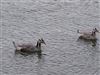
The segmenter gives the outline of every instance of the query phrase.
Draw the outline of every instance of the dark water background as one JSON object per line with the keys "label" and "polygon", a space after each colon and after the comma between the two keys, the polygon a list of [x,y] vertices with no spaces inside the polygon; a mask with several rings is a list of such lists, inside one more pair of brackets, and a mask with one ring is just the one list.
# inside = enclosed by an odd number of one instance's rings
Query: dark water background
{"label": "dark water background", "polygon": [[[77,29],[84,31],[89,29],[90,30],[94,28],[95,27],[99,29],[100,30],[99,21],[100,23],[99,4],[100,0],[67,0],[66,2],[62,2],[66,0],[54,0],[56,1],[50,0],[1,0],[1,22],[2,34],[1,41],[2,39],[2,44],[0,52],[0,61],[1,67],[0,69],[1,75],[99,75],[100,71],[100,50],[99,48],[100,44],[100,40],[99,36],[100,34],[97,34],[98,41],[95,47],[93,47],[91,43],[82,41],[77,41],[79,34],[77,34]],[[41,37],[44,39],[47,45],[42,45],[42,49],[44,54],[47,54],[42,56],[40,60],[37,56],[38,55],[30,55],[26,56],[19,54],[15,54],[15,49],[12,43],[13,39],[16,43],[30,43],[36,44],[36,41]]]}

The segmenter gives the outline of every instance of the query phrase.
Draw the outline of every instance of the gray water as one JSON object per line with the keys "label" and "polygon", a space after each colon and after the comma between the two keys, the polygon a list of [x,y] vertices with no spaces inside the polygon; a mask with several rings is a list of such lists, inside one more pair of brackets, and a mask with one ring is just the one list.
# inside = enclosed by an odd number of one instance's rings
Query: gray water
{"label": "gray water", "polygon": [[[79,34],[77,33],[77,29],[80,29],[81,31],[90,30],[94,28],[95,27],[99,29],[97,30],[100,30],[99,21],[100,23],[99,4],[99,0],[49,0],[1,0],[1,26],[2,36],[1,38],[2,44],[0,52],[0,61],[1,67],[0,69],[1,75],[100,75],[100,51],[99,47],[100,45],[100,41],[99,34],[97,34],[98,41],[97,42],[96,46],[92,46],[92,42],[77,41]],[[43,38],[46,42],[46,46],[42,44],[42,53],[46,55],[41,55],[41,60],[37,55],[33,55],[35,54],[25,56],[25,55],[15,53],[15,49],[12,43],[13,40],[17,43],[31,43],[36,44],[36,42],[39,38]]]}

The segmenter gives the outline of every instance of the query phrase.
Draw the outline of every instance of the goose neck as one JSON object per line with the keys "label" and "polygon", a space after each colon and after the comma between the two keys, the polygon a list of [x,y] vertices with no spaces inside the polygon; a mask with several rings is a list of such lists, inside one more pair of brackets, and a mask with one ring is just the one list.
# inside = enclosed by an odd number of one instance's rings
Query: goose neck
{"label": "goose neck", "polygon": [[40,49],[41,49],[41,43],[37,41],[36,47]]}

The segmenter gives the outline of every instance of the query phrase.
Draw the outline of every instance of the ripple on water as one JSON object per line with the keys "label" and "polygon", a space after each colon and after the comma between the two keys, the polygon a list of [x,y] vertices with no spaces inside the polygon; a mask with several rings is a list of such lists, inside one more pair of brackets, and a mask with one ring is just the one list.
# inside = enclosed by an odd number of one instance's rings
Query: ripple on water
{"label": "ripple on water", "polygon": [[[83,30],[86,29],[91,29],[95,27],[96,27],[100,30],[98,17],[97,17],[99,10],[97,7],[97,2],[88,2],[91,0],[85,1],[80,1],[77,3],[63,3],[58,1],[52,2],[39,2],[35,1],[31,2],[26,1],[20,2],[16,1],[16,0],[12,2],[9,0],[9,2],[2,2],[2,24],[2,33],[3,31],[2,38],[2,46],[1,55],[2,69],[0,69],[1,70],[3,75],[18,75],[22,74],[31,75],[67,75],[89,75],[96,74],[98,73],[99,57],[100,53],[99,49],[100,41],[98,37],[98,39],[97,46],[93,47],[90,42],[78,41],[77,40],[78,38],[77,29]],[[35,44],[37,40],[42,37],[43,37],[46,42],[46,46],[42,45],[43,54],[41,58],[37,57],[39,56],[34,54],[30,55],[16,54],[11,40],[15,40],[16,43],[25,42],[31,42]]]}

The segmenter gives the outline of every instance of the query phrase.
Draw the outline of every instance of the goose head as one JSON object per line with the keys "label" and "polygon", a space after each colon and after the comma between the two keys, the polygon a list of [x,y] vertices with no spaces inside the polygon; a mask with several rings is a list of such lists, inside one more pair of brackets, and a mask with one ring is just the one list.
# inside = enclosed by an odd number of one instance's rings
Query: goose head
{"label": "goose head", "polygon": [[42,38],[38,40],[38,43],[42,43],[46,45],[46,44],[43,38]]}
{"label": "goose head", "polygon": [[44,42],[43,38],[42,38],[38,40],[37,43],[36,47],[39,48],[41,48],[41,44],[45,44],[46,46],[45,40]]}
{"label": "goose head", "polygon": [[99,33],[100,33],[98,29],[96,28],[94,28],[92,32],[92,36],[95,36],[97,31]]}
{"label": "goose head", "polygon": [[95,29],[94,27],[93,32],[99,32],[99,31],[96,27]]}

